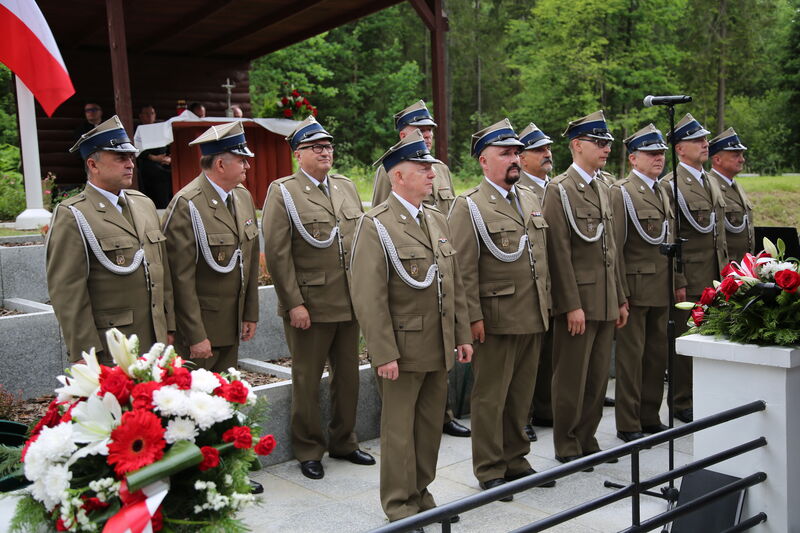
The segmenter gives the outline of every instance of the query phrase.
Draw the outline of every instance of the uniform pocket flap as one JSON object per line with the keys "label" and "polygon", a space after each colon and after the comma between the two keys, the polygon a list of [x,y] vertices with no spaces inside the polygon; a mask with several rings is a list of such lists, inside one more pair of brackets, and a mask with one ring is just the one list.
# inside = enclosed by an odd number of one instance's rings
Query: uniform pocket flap
{"label": "uniform pocket flap", "polygon": [[356,219],[360,217],[363,212],[357,208],[349,207],[343,207],[342,212],[343,216],[348,219]]}
{"label": "uniform pocket flap", "polygon": [[591,284],[596,282],[596,273],[592,270],[587,271],[575,271],[576,282],[578,285],[587,284]]}
{"label": "uniform pocket flap", "polygon": [[683,253],[682,258],[685,263],[701,263],[705,262],[709,260],[709,254],[706,252],[700,252],[698,253]]}
{"label": "uniform pocket flap", "polygon": [[709,211],[711,207],[709,203],[702,201],[687,202],[688,208],[692,211]]}
{"label": "uniform pocket flap", "polygon": [[302,211],[304,212],[298,211],[299,218],[303,224],[315,223],[324,222],[330,222],[330,215],[327,211],[319,209],[320,210]]}
{"label": "uniform pocket flap", "polygon": [[248,240],[252,240],[254,238],[258,235],[258,228],[257,228],[254,223],[253,225],[247,226],[245,228],[245,235]]}
{"label": "uniform pocket flap", "polygon": [[549,227],[544,217],[540,216],[532,216],[531,219],[533,224],[537,229],[541,229]]}
{"label": "uniform pocket flap", "polygon": [[421,246],[398,246],[397,249],[398,257],[401,259],[420,259],[425,257],[426,253],[425,248]]}
{"label": "uniform pocket flap", "polygon": [[591,207],[578,207],[575,209],[576,217],[584,219],[589,218],[600,219],[600,213],[599,209]]}
{"label": "uniform pocket flap", "polygon": [[449,188],[443,188],[438,190],[438,195],[441,199],[446,200],[453,200],[455,197],[451,189]]}
{"label": "uniform pocket flap", "polygon": [[479,297],[487,297],[511,295],[515,293],[515,285],[513,280],[502,280],[479,284]]}
{"label": "uniform pocket flap", "polygon": [[209,245],[215,246],[224,245],[235,245],[236,241],[236,237],[230,233],[218,233],[214,234],[207,234]]}
{"label": "uniform pocket flap", "polygon": [[396,331],[400,330],[403,331],[422,331],[423,319],[422,315],[397,315],[392,317],[393,329]]}
{"label": "uniform pocket flap", "polygon": [[198,296],[199,304],[201,309],[214,311],[219,310],[220,304],[220,298],[217,296]]}
{"label": "uniform pocket flap", "polygon": [[319,286],[325,284],[326,276],[324,271],[320,271],[318,272],[298,272],[297,275],[298,282],[300,286]]}
{"label": "uniform pocket flap", "polygon": [[152,230],[145,232],[148,238],[151,243],[155,243],[162,242],[166,240],[166,238],[160,230]]}
{"label": "uniform pocket flap", "polygon": [[657,219],[661,218],[660,211],[653,209],[641,209],[637,211],[637,215],[639,219],[649,220],[650,219]]}
{"label": "uniform pocket flap", "polygon": [[448,257],[453,255],[457,252],[456,251],[452,245],[448,242],[444,243],[439,244],[439,249],[443,256]]}
{"label": "uniform pocket flap", "polygon": [[486,226],[489,232],[494,233],[514,231],[518,227],[512,221],[508,220],[501,220],[497,221],[490,221],[486,222]]}
{"label": "uniform pocket flap", "polygon": [[129,325],[133,323],[133,310],[131,309],[121,311],[98,311],[94,313],[95,326],[100,329],[125,326]]}
{"label": "uniform pocket flap", "polygon": [[139,243],[131,237],[124,235],[120,235],[118,236],[110,237],[99,239],[99,243],[103,251],[109,251],[121,249],[126,249],[134,247],[139,247]]}
{"label": "uniform pocket flap", "polygon": [[656,271],[656,267],[655,263],[638,263],[626,265],[627,274],[654,274]]}

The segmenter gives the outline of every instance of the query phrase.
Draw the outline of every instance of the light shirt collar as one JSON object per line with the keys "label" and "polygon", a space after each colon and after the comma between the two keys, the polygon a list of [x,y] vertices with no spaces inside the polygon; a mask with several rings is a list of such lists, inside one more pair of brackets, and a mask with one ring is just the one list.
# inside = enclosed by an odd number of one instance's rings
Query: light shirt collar
{"label": "light shirt collar", "polygon": [[656,181],[652,179],[635,169],[632,169],[633,173],[641,179],[649,186],[651,190],[654,190],[655,185]]}
{"label": "light shirt collar", "polygon": [[545,187],[547,183],[547,179],[543,179],[539,178],[538,177],[526,172],[527,171],[523,171],[532,181],[538,185],[543,188]]}
{"label": "light shirt collar", "polygon": [[699,170],[680,161],[679,164],[689,171],[694,178],[702,185],[704,185],[703,174],[702,170]]}
{"label": "light shirt collar", "polygon": [[419,220],[417,216],[421,209],[421,204],[419,208],[415,206],[409,202],[393,191],[391,192],[395,197],[406,209],[414,220],[416,222],[419,224]]}
{"label": "light shirt collar", "polygon": [[728,183],[728,185],[732,187],[734,183],[734,179],[729,178],[723,174],[718,170],[714,167],[714,171]]}
{"label": "light shirt collar", "polygon": [[586,183],[590,185],[592,181],[596,177],[591,175],[584,170],[575,163],[573,162],[571,166],[574,168],[585,181]]}
{"label": "light shirt collar", "polygon": [[507,199],[509,192],[514,192],[517,197],[518,195],[513,184],[511,190],[507,190],[499,186],[484,176],[484,179],[501,194],[504,199]]}
{"label": "light shirt collar", "polygon": [[304,170],[305,169],[300,168],[300,169],[312,182],[318,188],[320,183],[324,183],[326,187],[327,190],[328,188],[327,179],[327,175],[325,176],[321,182],[313,177]]}
{"label": "light shirt collar", "polygon": [[104,189],[98,187],[89,181],[86,183],[91,186],[100,193],[121,213],[122,207],[118,203],[119,197],[125,198],[124,190],[120,190],[119,195],[116,195]]}
{"label": "light shirt collar", "polygon": [[204,175],[213,188],[218,194],[223,204],[225,204],[229,193],[220,187],[204,174]]}

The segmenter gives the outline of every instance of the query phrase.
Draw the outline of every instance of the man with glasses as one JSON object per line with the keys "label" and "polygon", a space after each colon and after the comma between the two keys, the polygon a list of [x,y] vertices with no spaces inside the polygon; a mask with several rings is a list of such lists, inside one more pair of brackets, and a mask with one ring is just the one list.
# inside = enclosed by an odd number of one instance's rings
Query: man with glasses
{"label": "man with glasses", "polygon": [[[330,173],[334,154],[333,137],[310,115],[286,138],[300,167],[295,174],[277,180],[270,185],[263,211],[262,227],[266,262],[274,282],[278,300],[278,315],[283,318],[285,335],[292,359],[292,390],[291,435],[293,451],[303,475],[311,479],[320,479],[325,475],[321,459],[327,449],[330,457],[362,465],[376,464],[373,456],[359,449],[355,428],[359,386],[358,359],[359,326],[354,314],[349,290],[352,241],[362,209],[356,186],[346,177]],[[326,437],[322,427],[319,399],[319,385],[326,361],[330,364],[331,418]]]}
{"label": "man with glasses", "polygon": [[[682,249],[682,272],[677,272],[675,279],[675,302],[698,301],[704,288],[712,286],[712,281],[720,278],[720,271],[728,262],[725,229],[725,199],[716,181],[704,172],[703,165],[709,154],[708,131],[688,112],[675,126],[675,149],[679,161],[677,172],[673,171],[665,180],[675,211],[680,213],[680,237],[684,243]],[[692,387],[692,357],[677,355],[674,368],[674,416],[683,422],[691,422],[693,418]],[[672,308],[670,312],[676,323],[676,336],[682,335],[688,328],[689,311],[683,311]],[[678,202],[674,205],[672,180],[677,174]]]}
{"label": "man with glasses", "polygon": [[612,227],[614,222],[607,187],[597,176],[608,160],[612,139],[601,110],[571,122],[564,133],[568,139],[573,162],[565,173],[553,179],[548,186],[544,204],[544,215],[550,230],[547,242],[554,318],[552,395],[554,415],[554,439],[556,459],[561,462],[572,461],[601,450],[594,435],[602,417],[603,400],[607,384],[614,329],[625,326],[628,313],[622,282],[617,266],[617,251]]}
{"label": "man with glasses", "polygon": [[76,141],[84,134],[98,126],[103,120],[103,111],[101,106],[92,102],[87,102],[84,106],[84,121],[74,130],[73,135]]}
{"label": "man with glasses", "polygon": [[669,306],[668,259],[659,250],[660,244],[670,242],[669,222],[671,217],[668,196],[659,183],[659,178],[664,169],[666,145],[660,131],[650,124],[624,140],[632,170],[626,178],[619,181],[611,190],[612,209],[615,217],[615,236],[620,252],[619,268],[630,307],[628,322],[616,335],[616,403],[615,408],[617,437],[626,442],[644,437],[644,433],[655,433],[668,429],[660,420],[659,412],[663,397],[665,372],[667,360],[667,325]]}

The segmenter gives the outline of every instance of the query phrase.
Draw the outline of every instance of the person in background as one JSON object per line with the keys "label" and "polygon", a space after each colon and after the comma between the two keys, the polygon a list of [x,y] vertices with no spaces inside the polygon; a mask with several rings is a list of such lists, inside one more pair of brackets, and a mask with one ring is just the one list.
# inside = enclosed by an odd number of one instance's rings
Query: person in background
{"label": "person in background", "polygon": [[[171,158],[168,152],[168,146],[141,151],[137,157],[139,172],[139,187],[147,196],[151,198],[158,209],[166,208],[172,196],[172,181]],[[140,123],[144,125],[156,123],[156,112],[153,105],[148,104],[141,107],[139,115]]]}

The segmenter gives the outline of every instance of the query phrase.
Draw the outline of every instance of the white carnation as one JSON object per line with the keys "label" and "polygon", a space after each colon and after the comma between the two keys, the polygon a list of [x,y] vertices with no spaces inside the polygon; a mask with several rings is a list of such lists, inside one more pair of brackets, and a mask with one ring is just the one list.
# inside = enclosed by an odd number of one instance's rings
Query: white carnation
{"label": "white carnation", "polygon": [[36,479],[30,487],[31,496],[42,503],[50,513],[60,501],[60,499],[52,499],[48,494],[46,482],[42,479]]}
{"label": "white carnation", "polygon": [[201,430],[205,430],[215,423],[223,421],[232,417],[233,411],[229,403],[224,398],[210,395],[199,391],[192,391],[189,395],[188,403],[189,405],[189,414],[195,421]]}
{"label": "white carnation", "polygon": [[155,409],[165,416],[184,416],[188,414],[190,410],[189,402],[185,393],[172,384],[161,388],[153,392],[153,402]]}
{"label": "white carnation", "polygon": [[781,262],[773,261],[763,265],[761,268],[761,275],[769,279],[774,279],[774,274],[780,271],[784,270],[788,270],[795,271],[796,267],[794,263],[788,262]]}
{"label": "white carnation", "polygon": [[233,367],[229,367],[227,371],[229,375],[234,379],[232,380],[241,380],[241,372],[237,369]]}
{"label": "white carnation", "polygon": [[26,454],[26,462],[30,459],[34,461],[41,459],[47,461],[56,462],[68,457],[78,448],[73,438],[73,428],[71,422],[64,422],[54,427],[49,427],[43,428],[38,437],[30,446]]}
{"label": "white carnation", "polygon": [[180,418],[176,419],[173,419],[168,422],[164,437],[167,443],[172,444],[178,441],[187,441],[194,442],[199,433],[194,423],[189,418]]}
{"label": "white carnation", "polygon": [[213,372],[205,369],[198,369],[191,372],[192,381],[191,382],[191,390],[195,390],[210,394],[218,387],[220,386],[220,382]]}

